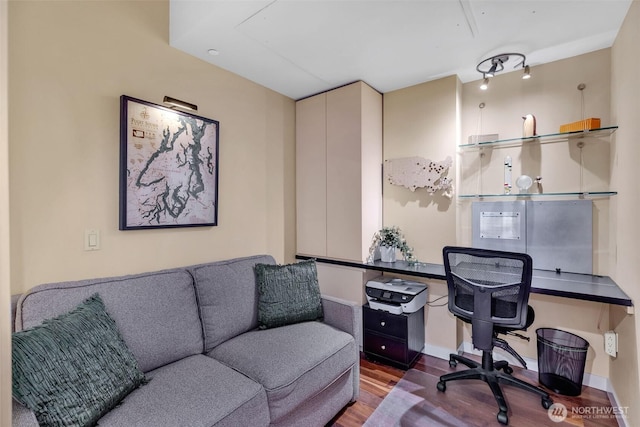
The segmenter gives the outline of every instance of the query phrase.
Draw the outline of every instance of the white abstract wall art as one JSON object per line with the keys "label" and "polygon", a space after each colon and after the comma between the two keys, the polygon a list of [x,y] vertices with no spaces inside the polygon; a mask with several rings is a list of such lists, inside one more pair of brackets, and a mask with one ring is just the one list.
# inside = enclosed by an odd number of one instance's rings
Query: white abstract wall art
{"label": "white abstract wall art", "polygon": [[431,194],[443,189],[443,195],[448,198],[453,197],[453,184],[451,179],[445,176],[452,165],[452,159],[448,156],[443,161],[437,162],[417,156],[386,160],[384,165],[386,178],[391,184],[402,186],[414,191],[418,188],[424,188]]}

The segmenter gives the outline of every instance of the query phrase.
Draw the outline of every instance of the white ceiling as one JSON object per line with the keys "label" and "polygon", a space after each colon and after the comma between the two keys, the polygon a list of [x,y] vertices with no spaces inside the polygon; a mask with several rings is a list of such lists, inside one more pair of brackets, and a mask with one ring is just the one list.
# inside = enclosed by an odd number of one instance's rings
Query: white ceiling
{"label": "white ceiling", "polygon": [[[525,54],[530,67],[612,46],[632,0],[293,0],[170,0],[170,42],[172,46],[294,99],[298,99],[361,79],[382,93],[455,74],[465,83],[482,77],[475,69],[478,62],[491,55],[506,52],[519,52]],[[207,53],[210,48],[220,52],[216,57]]]}

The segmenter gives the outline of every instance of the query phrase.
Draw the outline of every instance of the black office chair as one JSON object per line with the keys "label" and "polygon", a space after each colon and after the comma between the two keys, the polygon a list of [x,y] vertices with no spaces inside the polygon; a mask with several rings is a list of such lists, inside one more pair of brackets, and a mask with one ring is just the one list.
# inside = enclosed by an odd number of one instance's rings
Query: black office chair
{"label": "black office chair", "polygon": [[444,247],[443,254],[448,290],[449,310],[457,317],[472,324],[472,339],[474,347],[482,351],[482,364],[457,354],[451,354],[449,364],[454,368],[458,363],[462,363],[471,369],[451,373],[441,376],[437,386],[439,391],[444,392],[448,381],[463,379],[480,379],[489,384],[499,407],[497,418],[501,424],[508,424],[507,405],[499,384],[512,385],[536,394],[540,396],[543,408],[548,409],[553,403],[548,393],[542,389],[512,376],[513,369],[504,361],[493,362],[492,349],[497,346],[506,350],[513,355],[525,366],[524,361],[504,340],[497,337],[498,333],[511,333],[515,330],[523,330],[532,324],[534,315],[533,309],[528,304],[532,274],[532,258],[526,254],[472,248],[452,247]]}

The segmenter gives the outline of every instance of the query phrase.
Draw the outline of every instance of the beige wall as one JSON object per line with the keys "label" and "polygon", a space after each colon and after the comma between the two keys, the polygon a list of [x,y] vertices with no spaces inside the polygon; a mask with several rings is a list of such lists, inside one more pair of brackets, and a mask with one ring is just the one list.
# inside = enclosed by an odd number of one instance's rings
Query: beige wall
{"label": "beige wall", "polygon": [[[398,158],[418,156],[435,161],[442,161],[449,155],[454,161],[458,138],[459,82],[457,77],[453,76],[383,94],[383,160]],[[442,263],[442,246],[456,244],[456,200],[444,197],[440,191],[430,196],[425,189],[420,188],[413,192],[404,187],[393,185],[385,181],[383,185],[383,225],[388,226],[398,225],[404,233],[409,246],[413,247],[417,258],[423,262]],[[425,340],[428,352],[432,354],[445,354],[459,344],[456,332],[456,322],[445,305],[425,308]],[[446,294],[446,283],[439,281],[430,281],[429,299],[432,300]],[[451,178],[455,177],[455,162],[447,175]],[[413,281],[417,278],[406,278]]]}
{"label": "beige wall", "polygon": [[[174,49],[168,45],[169,2],[104,1],[94,2],[9,2],[10,144],[10,167],[12,287],[14,294],[45,282],[138,272],[259,253],[272,253],[279,262],[291,261],[295,253],[295,127],[295,101]],[[220,121],[219,220],[218,227],[131,231],[118,231],[119,97],[123,94],[160,104],[165,94],[197,104],[199,115]],[[92,228],[100,229],[102,250],[91,252],[83,251],[84,230]]]}
{"label": "beige wall", "polygon": [[[610,118],[610,48],[532,68],[533,79],[524,82],[518,73],[507,73],[493,78],[488,91],[480,91],[478,81],[460,85],[454,76],[384,94],[384,159],[416,155],[439,160],[449,155],[456,159],[455,183],[456,193],[475,193],[478,186],[478,153],[458,151],[457,145],[466,141],[469,135],[481,133],[499,133],[501,138],[518,137],[522,131],[522,116],[531,113],[537,117],[539,134],[557,132],[561,124],[579,120],[581,116],[581,100],[577,85],[585,82],[585,114],[589,117],[600,117],[604,126],[613,125]],[[430,197],[419,190],[413,193],[404,188],[384,183],[384,224],[401,226],[420,261],[441,263],[441,247],[448,244],[471,245],[471,200],[448,201],[441,196]],[[590,342],[586,371],[600,377],[608,378],[610,359],[604,352],[602,333],[609,329],[610,306],[606,304],[590,303],[562,298],[533,295],[531,300],[538,317],[528,334],[533,338],[529,343],[509,338],[510,343],[525,357],[535,360],[537,356],[535,329],[539,327],[554,327],[578,334]],[[497,193],[502,191],[502,162],[507,153],[514,158],[513,179],[521,174],[542,175],[546,191],[580,191],[580,155],[577,142],[552,144],[533,144],[522,147],[490,150],[482,161],[482,192]],[[453,348],[462,341],[471,341],[469,327],[457,328],[455,320],[445,307],[429,307],[427,311],[426,343],[436,354],[439,348]],[[588,141],[583,151],[584,170],[581,190],[608,190],[610,186],[609,150],[610,142],[606,139],[598,141]],[[594,271],[599,274],[610,274],[609,199],[599,199],[594,202]],[[444,283],[432,281],[430,289],[432,299],[447,293]],[[485,103],[480,124],[478,104]]]}
{"label": "beige wall", "polygon": [[[531,68],[532,79],[522,81],[520,72],[512,72],[491,78],[488,90],[479,90],[479,80],[463,84],[462,121],[462,142],[467,144],[468,136],[476,134],[498,134],[501,139],[521,137],[522,133],[522,116],[532,114],[537,118],[537,134],[557,133],[561,124],[573,122],[581,119],[581,95],[577,87],[581,82],[587,85],[584,94],[586,117],[601,117],[602,126],[616,125],[610,120],[610,48]],[[463,150],[459,158],[461,179],[458,186],[459,194],[498,194],[503,192],[503,163],[506,156],[512,156],[513,193],[518,193],[514,180],[523,173],[531,177],[542,176],[544,192],[606,191],[610,189],[609,151],[610,139],[593,138],[585,140],[582,156],[584,166],[581,187],[580,151],[577,140],[552,143],[529,142],[521,146],[488,148],[482,151],[483,158],[477,150]],[[609,275],[609,199],[594,199],[594,273]],[[461,227],[459,231],[460,244],[471,244],[471,200],[460,202]],[[479,103],[485,103],[481,111]]]}
{"label": "beige wall", "polygon": [[4,357],[11,347],[10,338],[11,329],[9,320],[9,316],[5,315],[10,303],[10,293],[9,212],[9,186],[8,129],[8,100],[7,96],[8,86],[7,72],[8,68],[8,13],[7,2],[2,1],[0,5],[0,303],[2,316],[0,316],[0,354],[4,355],[0,359],[0,426],[7,426],[11,424],[11,365],[9,357]]}
{"label": "beige wall", "polygon": [[[457,141],[458,78],[454,76],[386,93],[383,97],[383,159],[388,160],[396,158],[418,156],[435,161],[442,161],[448,156],[455,160]],[[454,199],[447,199],[440,191],[431,196],[425,189],[418,188],[414,193],[403,187],[391,184],[385,181],[383,185],[383,224],[387,226],[398,225],[406,236],[409,246],[414,247],[416,257],[423,262],[441,263],[441,250],[444,245],[456,243],[456,212]],[[455,162],[447,176],[454,178]]]}
{"label": "beige wall", "polygon": [[[520,71],[499,75],[490,80],[489,88],[485,92],[479,89],[480,80],[464,84],[462,94],[462,143],[467,143],[468,137],[475,134],[499,134],[499,138],[516,138],[522,135],[522,116],[532,114],[537,118],[537,134],[558,133],[560,124],[581,120],[581,95],[577,87],[581,82],[587,85],[584,91],[584,108],[586,117],[600,117],[604,126],[616,125],[610,119],[611,49],[606,49],[531,68],[532,79],[522,81]],[[459,152],[459,194],[503,193],[503,164],[505,156],[510,155],[513,161],[512,175],[516,194],[515,180],[519,175],[542,176],[544,192],[606,191],[610,189],[610,139],[585,140],[582,156],[584,166],[581,185],[579,141],[548,143],[529,142],[519,146],[484,150],[484,158],[477,151],[467,150]],[[530,342],[507,338],[513,346],[522,356],[535,360],[537,356],[535,330],[540,327],[554,327],[574,333],[590,342],[585,371],[607,379],[609,372],[610,357],[604,353],[603,334],[609,327],[609,305],[533,294],[530,301],[536,312],[536,320],[529,330]],[[594,273],[606,275],[610,274],[610,238],[609,225],[611,199],[594,199],[594,255],[593,259]],[[459,200],[459,219],[458,244],[471,245],[471,200]],[[463,341],[470,341],[470,329],[465,324]],[[485,107],[480,111],[479,103],[484,103]]]}
{"label": "beige wall", "polygon": [[[640,228],[638,224],[638,213],[640,209],[640,195],[636,178],[640,156],[640,145],[637,138],[640,133],[640,83],[638,79],[638,71],[640,63],[638,44],[640,40],[640,2],[635,0],[631,6],[612,49],[612,82],[611,86],[612,108],[612,119],[621,127],[615,135],[612,150],[612,183],[619,192],[613,203],[611,218],[612,254],[613,266],[611,275],[637,305],[640,300],[640,289],[638,282],[640,275],[640,252],[637,247],[640,240]],[[610,378],[622,406],[629,406],[628,421],[630,426],[640,425],[640,361],[638,357],[640,353],[640,341],[637,336],[640,329],[640,319],[638,313],[629,316],[622,308],[611,308],[611,325],[619,334],[619,355],[611,361]]]}
{"label": "beige wall", "polygon": [[[10,164],[10,182],[0,174],[0,186],[10,187],[10,224],[7,191],[1,191],[0,210],[0,304],[7,304],[9,290],[18,293],[42,282],[135,272],[255,253],[272,252],[280,262],[291,260],[295,252],[294,147],[294,101],[168,47],[168,2],[9,2],[9,84],[10,154],[7,162],[7,136],[0,132],[0,165]],[[640,201],[634,179],[639,147],[634,138],[640,132],[637,40],[640,26],[640,7],[635,0],[613,48],[535,68],[528,86],[520,86],[519,72],[496,77],[485,95],[476,90],[477,81],[462,86],[455,76],[384,94],[384,159],[418,155],[438,161],[450,154],[456,162],[456,146],[470,134],[499,132],[503,137],[520,135],[520,114],[533,113],[538,117],[539,133],[554,132],[559,124],[579,119],[580,101],[575,85],[585,82],[586,116],[602,117],[604,123],[621,125],[611,142],[612,157],[598,148],[589,156],[611,160],[611,169],[603,161],[590,162],[586,177],[588,185],[610,186],[621,193],[610,201],[598,201],[598,209],[608,212],[598,223],[595,265],[601,274],[610,274],[635,301],[640,300],[637,217]],[[219,227],[118,232],[119,95],[123,94],[159,103],[165,94],[199,104],[199,114],[221,121]],[[534,327],[551,326],[571,330],[592,342],[587,370],[600,376],[610,376],[621,404],[630,407],[630,426],[640,423],[638,380],[640,344],[636,337],[640,321],[617,307],[535,295],[531,299],[539,315]],[[468,204],[384,184],[384,225],[400,225],[421,261],[440,262],[440,247],[453,243],[468,244]],[[469,332],[458,328],[445,306],[427,309],[426,345],[451,349]],[[514,176],[539,170],[551,190],[558,156],[553,147],[544,153],[545,162],[532,162],[533,153],[514,166]],[[614,327],[621,336],[619,357],[612,360],[602,354],[601,330]],[[85,228],[100,228],[103,248],[95,252],[83,252],[83,236]],[[7,417],[9,382],[6,365],[0,365],[0,417]],[[0,350],[6,355],[9,349],[7,320],[0,319]],[[7,43],[5,3],[0,1],[0,42]],[[535,358],[535,338],[529,346],[511,340],[526,357]],[[430,300],[445,294],[444,283],[432,281]],[[480,133],[478,128],[477,105],[481,99],[487,104]],[[571,176],[568,186],[575,186],[575,151],[569,151]],[[465,183],[476,176],[460,174],[454,183],[458,194]],[[1,49],[3,77],[6,49]],[[351,299],[363,299],[360,288]],[[3,82],[0,102],[6,102]],[[493,185],[489,174],[482,184]]]}

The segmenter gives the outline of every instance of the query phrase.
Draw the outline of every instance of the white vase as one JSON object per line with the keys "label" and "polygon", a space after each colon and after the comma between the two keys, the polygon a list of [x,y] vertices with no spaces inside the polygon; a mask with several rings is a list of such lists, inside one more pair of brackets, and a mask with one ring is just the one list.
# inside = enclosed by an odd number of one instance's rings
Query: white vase
{"label": "white vase", "polygon": [[396,247],[380,246],[379,249],[380,249],[381,261],[384,262],[395,262],[396,260]]}

